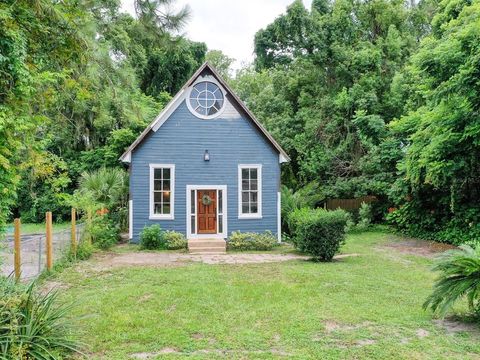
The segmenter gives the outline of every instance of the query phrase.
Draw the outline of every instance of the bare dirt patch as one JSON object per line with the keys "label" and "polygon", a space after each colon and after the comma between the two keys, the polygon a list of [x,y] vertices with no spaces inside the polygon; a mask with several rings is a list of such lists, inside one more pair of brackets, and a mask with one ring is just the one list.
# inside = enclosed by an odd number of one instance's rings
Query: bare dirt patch
{"label": "bare dirt patch", "polygon": [[469,323],[465,322],[452,318],[448,318],[444,319],[440,319],[432,321],[437,325],[442,328],[449,334],[454,334],[462,332],[466,332],[480,336],[480,329],[478,325],[474,323]]}
{"label": "bare dirt patch", "polygon": [[[214,265],[219,264],[250,264],[280,262],[295,260],[307,260],[311,257],[294,254],[245,253],[231,253],[214,255],[204,254],[192,254],[176,252],[128,252],[126,253],[112,253],[102,254],[95,256],[92,268],[98,271],[109,270],[116,267],[145,266],[158,267],[183,266],[193,263],[201,263]],[[358,256],[358,254],[342,254],[333,258],[339,260],[354,256]]]}
{"label": "bare dirt patch", "polygon": [[439,254],[448,250],[456,249],[456,247],[452,245],[448,244],[440,243],[432,241],[421,240],[412,238],[402,238],[402,240],[399,238],[392,238],[389,242],[382,246],[382,248],[386,248],[393,249],[402,253],[427,257],[433,257]]}

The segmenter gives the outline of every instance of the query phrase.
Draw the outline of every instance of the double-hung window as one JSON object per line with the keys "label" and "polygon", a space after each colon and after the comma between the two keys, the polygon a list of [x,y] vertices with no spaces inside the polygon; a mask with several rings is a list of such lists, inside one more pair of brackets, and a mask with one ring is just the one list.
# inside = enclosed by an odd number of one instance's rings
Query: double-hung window
{"label": "double-hung window", "polygon": [[174,219],[174,194],[175,172],[175,166],[172,164],[150,164],[150,219]]}
{"label": "double-hung window", "polygon": [[239,193],[239,218],[262,218],[262,166],[258,164],[254,164],[252,165],[239,165],[238,169],[239,185],[238,183]]}

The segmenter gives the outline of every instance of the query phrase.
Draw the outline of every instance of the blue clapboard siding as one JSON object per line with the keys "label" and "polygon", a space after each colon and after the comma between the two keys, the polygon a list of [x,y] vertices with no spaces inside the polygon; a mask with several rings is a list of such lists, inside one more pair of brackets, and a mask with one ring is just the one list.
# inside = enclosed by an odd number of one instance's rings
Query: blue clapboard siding
{"label": "blue clapboard siding", "polygon": [[[277,234],[277,194],[280,182],[280,173],[279,154],[249,119],[245,118],[238,111],[235,118],[230,110],[227,115],[209,120],[199,119],[190,112],[184,100],[157,132],[151,132],[132,153],[130,173],[130,189],[133,202],[133,241],[138,241],[139,234],[146,225],[159,224],[163,229],[179,231],[186,234],[186,185],[227,185],[228,205],[228,233],[237,230],[259,232],[269,230],[273,233]],[[149,167],[151,163],[175,164],[175,191],[174,220],[149,220]],[[238,164],[262,164],[262,219],[238,219]],[[209,149],[210,161],[206,163],[203,158],[205,149]]]}

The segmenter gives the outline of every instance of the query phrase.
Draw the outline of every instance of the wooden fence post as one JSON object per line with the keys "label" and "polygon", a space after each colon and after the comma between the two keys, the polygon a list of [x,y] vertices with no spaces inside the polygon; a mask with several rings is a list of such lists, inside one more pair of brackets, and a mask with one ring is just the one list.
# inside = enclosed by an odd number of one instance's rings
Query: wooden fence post
{"label": "wooden fence post", "polygon": [[46,216],[46,262],[48,272],[52,269],[53,265],[53,252],[52,235],[53,237],[52,230],[52,213],[47,211]]}
{"label": "wooden fence post", "polygon": [[16,281],[20,279],[21,271],[21,235],[20,231],[21,227],[21,222],[19,218],[15,218],[14,221],[14,269]]}
{"label": "wooden fence post", "polygon": [[77,247],[76,230],[76,210],[77,209],[73,208],[71,210],[71,251],[74,257],[76,258]]}

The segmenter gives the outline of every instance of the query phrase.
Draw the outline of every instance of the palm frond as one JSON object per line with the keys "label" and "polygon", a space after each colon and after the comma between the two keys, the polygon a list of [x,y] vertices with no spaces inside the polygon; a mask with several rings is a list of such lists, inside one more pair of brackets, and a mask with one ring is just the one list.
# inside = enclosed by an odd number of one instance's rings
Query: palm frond
{"label": "palm frond", "polygon": [[424,309],[430,309],[441,316],[445,315],[457,301],[463,298],[467,299],[470,310],[476,312],[480,312],[480,247],[473,248],[467,245],[463,245],[457,250],[448,251],[441,256],[432,269],[441,273],[435,283],[433,292],[427,299],[423,305]]}

